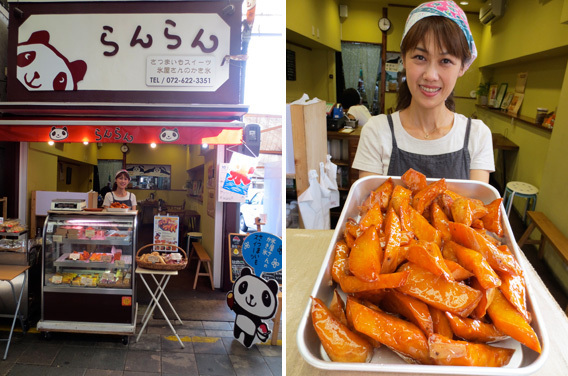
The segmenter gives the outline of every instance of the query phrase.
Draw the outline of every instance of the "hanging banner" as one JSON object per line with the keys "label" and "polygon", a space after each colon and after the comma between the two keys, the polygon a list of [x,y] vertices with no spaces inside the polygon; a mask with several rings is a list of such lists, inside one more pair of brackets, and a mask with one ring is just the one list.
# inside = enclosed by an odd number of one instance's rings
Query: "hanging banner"
{"label": "hanging banner", "polygon": [[0,125],[0,139],[4,141],[23,142],[75,142],[132,143],[144,144],[155,143],[190,144],[233,145],[240,144],[242,139],[242,128],[233,129],[222,127],[169,127],[147,126],[121,126],[109,125],[93,126],[81,125],[61,126],[39,125]]}
{"label": "hanging banner", "polygon": [[231,168],[229,163],[223,163],[219,165],[219,169],[218,200],[220,202],[237,202],[242,203],[246,200],[246,196],[225,188],[225,182],[228,176],[230,176],[229,172]]}
{"label": "hanging banner", "polygon": [[67,2],[23,2],[10,8],[10,31],[8,47],[8,101],[60,101],[146,103],[239,103],[239,65],[230,63],[231,56],[238,55],[240,49],[241,7],[222,1],[200,2],[85,2],[73,7]]}
{"label": "hanging banner", "polygon": [[245,197],[247,196],[249,188],[251,184],[251,177],[255,170],[258,162],[258,158],[251,157],[241,153],[233,152],[231,158],[229,165],[229,170],[227,171],[223,185],[223,189]]}

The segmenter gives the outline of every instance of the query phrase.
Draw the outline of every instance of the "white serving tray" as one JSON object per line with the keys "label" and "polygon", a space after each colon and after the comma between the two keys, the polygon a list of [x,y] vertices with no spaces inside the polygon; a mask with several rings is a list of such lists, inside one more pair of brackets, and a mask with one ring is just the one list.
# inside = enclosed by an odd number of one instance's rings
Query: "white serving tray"
{"label": "white serving tray", "polygon": [[[515,353],[509,364],[504,367],[478,367],[408,364],[385,346],[375,350],[373,357],[369,363],[357,363],[331,362],[327,356],[313,327],[311,316],[311,299],[307,302],[305,311],[301,319],[296,338],[299,350],[307,362],[317,368],[336,371],[362,371],[388,373],[463,375],[528,375],[534,373],[544,364],[549,353],[549,339],[540,312],[533,297],[535,293],[532,288],[531,281],[527,279],[527,306],[532,315],[531,325],[538,336],[542,349],[541,355],[512,339],[493,343],[497,346],[515,348]],[[358,180],[352,185],[313,289],[311,295],[328,304],[332,299],[334,288],[341,289],[332,281],[331,272],[334,255],[334,245],[342,236],[346,221],[350,217],[358,219],[359,215],[358,206],[362,204],[371,192],[389,178],[385,176],[370,176]],[[481,182],[451,179],[446,179],[447,188],[467,197],[478,199],[487,204],[500,197],[498,191],[490,185]],[[501,205],[504,235],[503,241],[513,253],[524,271],[526,268],[513,234],[503,205]],[[404,185],[399,177],[391,177],[396,185]],[[429,183],[439,179],[427,179]]]}

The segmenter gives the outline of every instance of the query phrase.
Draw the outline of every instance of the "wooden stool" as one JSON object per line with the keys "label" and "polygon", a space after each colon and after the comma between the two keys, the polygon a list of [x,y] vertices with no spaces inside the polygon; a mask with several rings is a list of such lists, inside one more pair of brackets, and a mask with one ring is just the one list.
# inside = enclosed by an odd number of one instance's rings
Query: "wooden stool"
{"label": "wooden stool", "polygon": [[[212,272],[211,259],[207,253],[199,242],[193,242],[192,244],[195,251],[197,255],[198,261],[194,282],[193,289],[196,289],[197,281],[199,276],[209,276],[210,281],[212,290],[214,290],[214,286]],[[200,272],[201,264],[204,263],[205,269],[206,267],[206,272]],[[189,258],[188,261],[189,264]]]}
{"label": "wooden stool", "polygon": [[192,245],[193,241],[200,241],[202,238],[202,233],[198,232],[188,232],[186,236],[187,236],[187,252],[189,256],[188,257],[188,266],[192,259],[196,259],[199,258],[195,255],[195,251]]}
{"label": "wooden stool", "polygon": [[513,200],[515,196],[527,199],[524,213],[522,215],[523,222],[525,222],[526,218],[527,211],[529,210],[529,205],[532,200],[531,211],[535,211],[538,189],[532,185],[527,183],[516,181],[512,181],[507,183],[503,198],[504,207],[507,209],[507,215],[509,218],[511,208],[513,204]]}
{"label": "wooden stool", "polygon": [[282,292],[278,292],[278,307],[275,315],[273,319],[272,319],[274,324],[273,327],[271,337],[271,345],[275,345],[277,344],[279,328],[280,326],[280,321],[282,309]]}

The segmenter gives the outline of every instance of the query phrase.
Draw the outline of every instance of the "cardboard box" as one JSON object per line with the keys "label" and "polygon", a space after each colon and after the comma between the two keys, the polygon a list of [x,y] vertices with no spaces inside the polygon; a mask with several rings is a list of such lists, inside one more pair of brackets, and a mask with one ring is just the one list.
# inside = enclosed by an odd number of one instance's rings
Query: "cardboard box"
{"label": "cardboard box", "polygon": [[88,209],[97,208],[98,206],[98,193],[94,191],[90,191],[92,192],[88,192],[87,207]]}

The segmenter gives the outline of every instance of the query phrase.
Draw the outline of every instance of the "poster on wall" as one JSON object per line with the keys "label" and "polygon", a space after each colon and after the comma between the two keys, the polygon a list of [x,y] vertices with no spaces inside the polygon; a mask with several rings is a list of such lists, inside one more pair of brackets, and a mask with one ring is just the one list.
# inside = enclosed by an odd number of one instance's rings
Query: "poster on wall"
{"label": "poster on wall", "polygon": [[223,189],[246,197],[248,193],[248,190],[251,184],[251,177],[255,170],[258,162],[258,158],[239,153],[233,152],[229,165],[229,169],[226,174],[223,184]]}
{"label": "poster on wall", "polygon": [[155,216],[154,219],[153,241],[155,245],[153,248],[154,251],[171,252],[177,252],[178,241],[179,231],[179,216]]}

